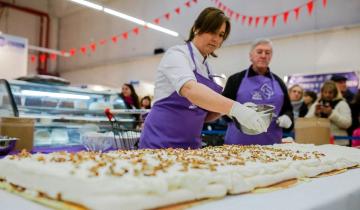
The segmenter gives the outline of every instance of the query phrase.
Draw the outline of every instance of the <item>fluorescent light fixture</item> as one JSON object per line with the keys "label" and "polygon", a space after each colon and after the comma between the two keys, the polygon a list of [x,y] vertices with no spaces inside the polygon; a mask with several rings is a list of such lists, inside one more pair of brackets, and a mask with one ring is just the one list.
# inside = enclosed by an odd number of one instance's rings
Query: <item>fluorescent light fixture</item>
{"label": "fluorescent light fixture", "polygon": [[155,30],[157,30],[170,35],[177,37],[179,34],[176,32],[162,27],[151,23],[146,23],[146,26]]}
{"label": "fluorescent light fixture", "polygon": [[125,14],[115,10],[108,8],[102,6],[85,0],[70,0],[70,1],[89,7],[97,10],[101,10],[106,13],[112,15],[129,21],[158,31],[159,31],[176,37],[180,35],[176,32],[162,27],[148,22],[142,20]]}
{"label": "fluorescent light fixture", "polygon": [[70,53],[66,52],[62,52],[58,50],[47,48],[40,47],[31,45],[29,45],[28,48],[30,50],[38,51],[47,53],[59,55],[59,56],[70,57]]}
{"label": "fluorescent light fixture", "polygon": [[103,7],[100,5],[84,0],[69,0],[71,1],[84,6],[97,10],[103,10]]}
{"label": "fluorescent light fixture", "polygon": [[130,16],[119,12],[108,8],[104,8],[104,12],[115,16],[121,18],[135,23],[143,26],[147,23],[144,21]]}
{"label": "fluorescent light fixture", "polygon": [[60,93],[48,92],[40,91],[26,90],[22,90],[21,93],[21,95],[30,96],[41,97],[45,96],[46,97],[58,98],[71,99],[79,99],[86,100],[90,99],[90,96],[74,94]]}

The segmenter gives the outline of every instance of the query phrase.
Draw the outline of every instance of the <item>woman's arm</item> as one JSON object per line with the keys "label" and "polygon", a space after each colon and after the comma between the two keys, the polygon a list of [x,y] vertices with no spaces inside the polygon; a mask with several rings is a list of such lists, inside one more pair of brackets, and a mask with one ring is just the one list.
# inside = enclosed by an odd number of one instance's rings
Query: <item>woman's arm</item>
{"label": "woman's arm", "polygon": [[220,113],[212,112],[208,112],[208,113],[205,119],[205,122],[210,122],[214,121],[218,119],[222,116]]}
{"label": "woman's arm", "polygon": [[180,91],[180,95],[186,98],[192,103],[202,108],[212,112],[216,112],[222,114],[229,114],[230,111],[233,105],[234,101],[223,96],[217,93],[208,87],[204,85],[193,80],[189,80],[181,87]]}

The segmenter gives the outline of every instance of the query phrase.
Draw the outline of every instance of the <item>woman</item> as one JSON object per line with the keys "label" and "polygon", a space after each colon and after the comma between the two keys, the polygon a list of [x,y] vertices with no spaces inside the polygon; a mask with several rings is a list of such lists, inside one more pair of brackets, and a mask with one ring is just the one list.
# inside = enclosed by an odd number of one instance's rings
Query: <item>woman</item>
{"label": "woman", "polygon": [[292,126],[293,118],[292,108],[286,87],[284,83],[278,76],[271,72],[269,66],[272,56],[273,50],[271,41],[267,39],[262,39],[254,41],[249,54],[250,56],[251,66],[243,71],[230,76],[224,90],[223,95],[231,99],[233,99],[241,103],[250,102],[256,104],[266,104],[273,105],[275,108],[274,112],[276,117],[272,118],[270,125],[267,132],[256,135],[249,135],[237,129],[234,123],[230,121],[225,137],[225,144],[238,144],[247,145],[254,144],[267,145],[281,142],[283,133],[282,129],[285,128],[290,130]]}
{"label": "woman", "polygon": [[151,100],[150,96],[144,96],[140,101],[140,105],[141,109],[151,109]]}
{"label": "woman", "polygon": [[124,83],[122,87],[122,91],[120,94],[120,96],[124,101],[127,108],[128,109],[139,109],[140,107],[139,102],[139,98],[132,84],[130,84]]}
{"label": "woman", "polygon": [[296,84],[291,87],[290,87],[288,92],[291,103],[293,110],[294,119],[295,119],[299,117],[304,117],[306,114],[308,110],[307,107],[304,102],[303,98],[304,94],[304,90],[303,89],[300,85]]}
{"label": "woman", "polygon": [[[312,105],[308,113],[305,117],[311,117],[328,118],[330,121],[330,128],[332,136],[347,136],[347,132],[346,129],[350,127],[352,122],[351,115],[351,111],[349,106],[342,96],[340,92],[337,88],[335,82],[328,80],[330,81],[325,81],[323,85],[322,84],[320,99]],[[341,140],[339,141],[335,141],[336,144],[343,145],[349,145],[349,140]]]}
{"label": "woman", "polygon": [[241,124],[252,129],[260,131],[265,131],[265,126],[264,122],[256,112],[239,103],[226,98],[219,94],[222,88],[215,83],[211,75],[211,70],[206,60],[210,55],[216,57],[214,51],[221,46],[223,42],[228,36],[230,32],[230,21],[220,9],[210,7],[203,10],[196,20],[190,31],[190,35],[185,45],[176,46],[169,49],[162,59],[159,65],[156,77],[154,103],[150,112],[146,118],[140,141],[140,148],[173,148],[196,149],[201,147],[201,132],[204,122],[215,120],[222,114],[227,114],[237,119]]}

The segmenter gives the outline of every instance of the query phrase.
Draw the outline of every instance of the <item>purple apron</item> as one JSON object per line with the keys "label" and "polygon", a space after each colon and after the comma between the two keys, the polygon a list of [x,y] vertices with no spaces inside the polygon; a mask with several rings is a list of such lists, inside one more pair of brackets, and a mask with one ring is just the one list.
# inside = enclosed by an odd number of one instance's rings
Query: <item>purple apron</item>
{"label": "purple apron", "polygon": [[[139,148],[173,148],[196,149],[201,147],[201,133],[204,121],[208,113],[209,112],[193,104],[184,97],[180,96],[175,90],[171,95],[154,103],[152,108],[145,120],[144,127],[141,134]],[[198,73],[191,44],[187,43],[188,48],[193,62],[195,66],[194,72],[197,82],[205,85],[217,92],[221,94],[222,87],[216,84],[214,81],[207,78]],[[207,71],[210,79],[211,77],[210,72],[207,64],[206,63]]]}
{"label": "purple apron", "polygon": [[[242,82],[239,88],[238,88],[236,100],[241,103],[250,102],[257,104],[270,104],[275,106],[275,112],[278,117],[280,112],[283,105],[284,97],[283,91],[278,83],[274,78],[274,77],[270,71],[271,78],[262,75],[258,75],[250,77],[248,77],[249,69],[248,69]],[[225,144],[234,144],[247,145],[254,144],[267,145],[276,143],[280,143],[282,136],[282,129],[276,123],[276,118],[272,118],[272,120],[267,132],[256,135],[248,135],[237,129],[234,123],[232,122],[228,124],[228,128],[226,132],[225,139]]]}

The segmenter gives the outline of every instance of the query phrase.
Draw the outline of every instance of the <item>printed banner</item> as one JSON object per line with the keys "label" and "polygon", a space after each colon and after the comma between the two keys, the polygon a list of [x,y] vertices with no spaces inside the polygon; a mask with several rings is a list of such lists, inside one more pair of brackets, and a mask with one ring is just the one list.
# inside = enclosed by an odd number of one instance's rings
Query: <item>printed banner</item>
{"label": "printed banner", "polygon": [[287,85],[287,87],[290,87],[296,84],[298,84],[306,90],[313,91],[317,93],[320,93],[320,89],[322,84],[327,80],[331,80],[329,79],[334,75],[340,75],[346,77],[347,79],[346,83],[349,90],[355,94],[356,94],[358,89],[359,85],[360,72],[352,71],[354,72],[345,72],[333,73],[315,74],[293,75],[289,76],[285,76],[284,80]]}

